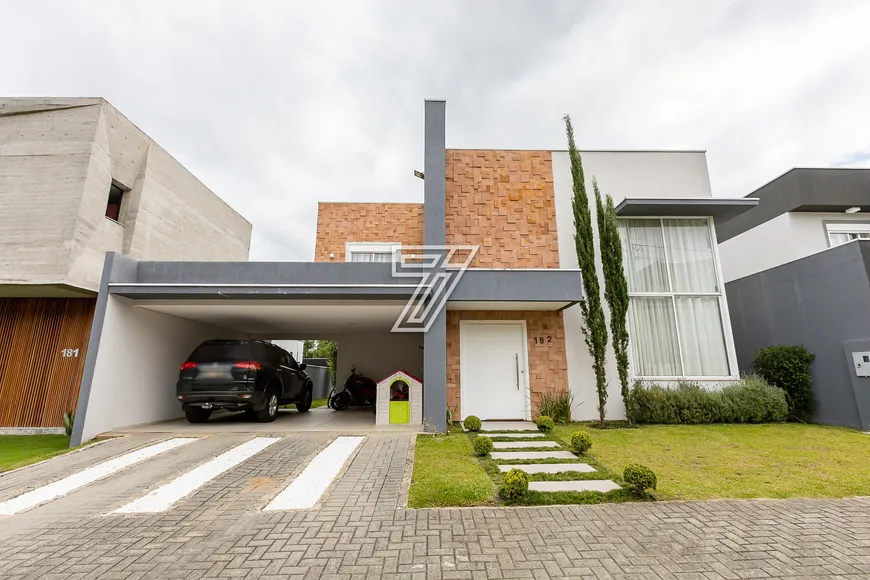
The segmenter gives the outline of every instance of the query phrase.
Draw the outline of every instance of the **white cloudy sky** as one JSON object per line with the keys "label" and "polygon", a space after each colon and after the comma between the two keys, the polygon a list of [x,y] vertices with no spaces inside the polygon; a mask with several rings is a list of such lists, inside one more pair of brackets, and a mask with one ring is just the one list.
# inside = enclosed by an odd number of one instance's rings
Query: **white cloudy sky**
{"label": "white cloudy sky", "polygon": [[448,147],[564,149],[563,113],[572,113],[582,149],[706,149],[714,194],[743,195],[794,166],[870,166],[870,2],[863,0],[623,1],[385,1],[309,2],[249,0],[243,2],[130,0],[59,2],[0,0],[0,94],[8,96],[104,96],[253,223],[252,260],[308,260],[312,259],[317,201],[422,201],[422,184],[411,171],[422,166],[422,118],[424,98],[446,98]]}

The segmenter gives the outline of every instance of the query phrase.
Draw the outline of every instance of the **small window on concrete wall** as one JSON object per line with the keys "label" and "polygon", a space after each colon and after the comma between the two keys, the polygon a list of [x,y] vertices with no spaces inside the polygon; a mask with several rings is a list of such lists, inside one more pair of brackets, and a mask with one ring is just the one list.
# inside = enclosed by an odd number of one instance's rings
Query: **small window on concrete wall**
{"label": "small window on concrete wall", "polygon": [[830,247],[841,245],[853,240],[862,239],[870,239],[870,223],[863,223],[858,222],[854,223],[827,223],[826,228]]}
{"label": "small window on concrete wall", "polygon": [[105,214],[105,216],[117,222],[120,222],[122,201],[126,191],[114,183],[111,183]]}
{"label": "small window on concrete wall", "polygon": [[351,262],[391,262],[395,251],[401,249],[401,243],[381,242],[346,242],[346,261]]}

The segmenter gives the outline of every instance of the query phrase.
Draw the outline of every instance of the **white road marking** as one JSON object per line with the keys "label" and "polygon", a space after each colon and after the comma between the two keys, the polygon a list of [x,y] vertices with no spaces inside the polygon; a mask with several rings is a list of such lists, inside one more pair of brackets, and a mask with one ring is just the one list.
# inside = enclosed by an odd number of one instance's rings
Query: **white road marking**
{"label": "white road marking", "polygon": [[265,507],[263,511],[274,511],[310,508],[314,506],[338,474],[345,462],[364,439],[364,437],[339,437],[317,455],[294,480]]}
{"label": "white road marking", "polygon": [[59,480],[18,496],[7,501],[0,503],[0,515],[11,515],[19,513],[60,497],[112,474],[145,460],[194,441],[198,438],[173,438],[125,454],[107,461],[103,462]]}
{"label": "white road marking", "polygon": [[112,513],[154,513],[166,511],[172,507],[175,503],[189,495],[210,481],[280,440],[280,437],[257,437],[240,445],[185,473],[172,481],[129,503],[117,509]]}

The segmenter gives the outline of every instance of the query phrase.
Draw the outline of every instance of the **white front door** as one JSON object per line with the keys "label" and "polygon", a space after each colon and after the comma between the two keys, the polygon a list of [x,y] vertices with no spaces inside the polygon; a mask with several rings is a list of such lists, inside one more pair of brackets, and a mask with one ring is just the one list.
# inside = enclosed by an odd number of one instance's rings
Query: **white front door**
{"label": "white front door", "polygon": [[460,325],[460,367],[461,415],[463,419],[471,414],[483,419],[529,419],[529,410],[525,331],[524,322],[497,323],[462,321]]}

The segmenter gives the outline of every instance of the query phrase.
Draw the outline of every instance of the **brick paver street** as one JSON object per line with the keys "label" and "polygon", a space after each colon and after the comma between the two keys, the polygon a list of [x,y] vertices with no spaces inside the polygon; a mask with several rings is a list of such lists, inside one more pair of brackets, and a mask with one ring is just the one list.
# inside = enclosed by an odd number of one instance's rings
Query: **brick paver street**
{"label": "brick paver street", "polygon": [[[38,579],[171,579],[258,578],[264,580],[316,578],[350,579],[631,578],[729,579],[734,578],[870,578],[870,498],[828,500],[669,502],[508,509],[494,508],[411,510],[398,507],[403,501],[403,481],[413,438],[409,434],[371,434],[316,509],[291,512],[260,511],[333,437],[328,433],[293,434],[215,479],[165,513],[146,515],[108,515],[114,508],[246,438],[242,433],[217,435],[156,458],[25,513],[0,518],[0,578],[11,580]],[[0,500],[80,468],[90,452],[100,459],[155,440],[151,438],[108,442],[39,466],[0,477]]]}

